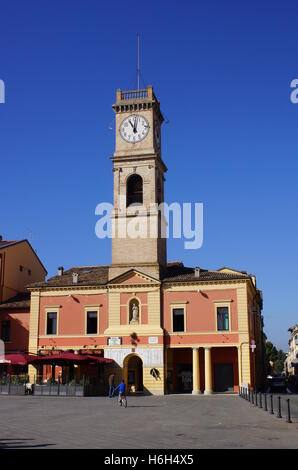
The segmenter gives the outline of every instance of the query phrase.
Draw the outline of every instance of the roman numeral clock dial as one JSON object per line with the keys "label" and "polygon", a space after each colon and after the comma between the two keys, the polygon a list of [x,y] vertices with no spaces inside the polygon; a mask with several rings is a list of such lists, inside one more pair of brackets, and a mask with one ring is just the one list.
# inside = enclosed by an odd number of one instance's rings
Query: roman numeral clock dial
{"label": "roman numeral clock dial", "polygon": [[148,120],[144,116],[140,115],[130,115],[121,122],[120,126],[119,131],[122,138],[126,141],[130,143],[135,143],[139,142],[145,138],[148,134],[150,126]]}

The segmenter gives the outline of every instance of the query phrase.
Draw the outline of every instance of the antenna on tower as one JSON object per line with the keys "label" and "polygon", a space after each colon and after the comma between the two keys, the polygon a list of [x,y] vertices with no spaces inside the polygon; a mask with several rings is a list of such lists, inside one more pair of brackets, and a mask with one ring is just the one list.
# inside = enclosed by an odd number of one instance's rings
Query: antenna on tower
{"label": "antenna on tower", "polygon": [[140,64],[139,51],[140,53],[139,48],[139,42],[140,36],[138,32],[137,37],[137,82],[138,92],[139,90],[140,74]]}

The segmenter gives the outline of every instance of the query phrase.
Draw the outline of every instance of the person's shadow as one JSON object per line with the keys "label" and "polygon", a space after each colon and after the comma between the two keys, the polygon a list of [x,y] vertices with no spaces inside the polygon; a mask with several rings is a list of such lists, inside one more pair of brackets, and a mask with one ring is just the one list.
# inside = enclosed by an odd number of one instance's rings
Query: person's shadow
{"label": "person's shadow", "polygon": [[4,439],[0,439],[0,449],[3,450],[15,449],[28,448],[40,448],[52,446],[55,444],[46,443],[42,444],[35,444],[31,442],[35,440],[34,439],[26,438],[2,438]]}

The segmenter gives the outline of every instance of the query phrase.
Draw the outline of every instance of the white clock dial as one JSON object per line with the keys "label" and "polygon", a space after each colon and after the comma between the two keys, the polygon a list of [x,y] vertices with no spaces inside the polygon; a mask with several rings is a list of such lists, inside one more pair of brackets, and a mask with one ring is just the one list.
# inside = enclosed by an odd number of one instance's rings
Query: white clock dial
{"label": "white clock dial", "polygon": [[150,126],[147,119],[141,115],[134,114],[136,115],[131,115],[124,119],[120,125],[119,131],[122,138],[126,141],[130,143],[135,143],[139,142],[145,138],[148,134]]}

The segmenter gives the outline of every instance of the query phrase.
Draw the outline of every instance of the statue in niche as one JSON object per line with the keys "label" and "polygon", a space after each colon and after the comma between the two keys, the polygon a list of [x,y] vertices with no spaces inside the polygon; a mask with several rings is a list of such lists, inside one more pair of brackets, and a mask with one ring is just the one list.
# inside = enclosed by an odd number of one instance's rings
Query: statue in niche
{"label": "statue in niche", "polygon": [[139,324],[139,308],[138,303],[139,302],[135,301],[131,303],[130,308],[130,324]]}

